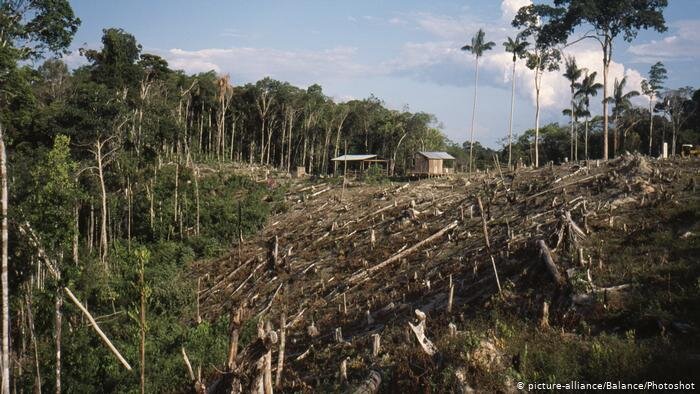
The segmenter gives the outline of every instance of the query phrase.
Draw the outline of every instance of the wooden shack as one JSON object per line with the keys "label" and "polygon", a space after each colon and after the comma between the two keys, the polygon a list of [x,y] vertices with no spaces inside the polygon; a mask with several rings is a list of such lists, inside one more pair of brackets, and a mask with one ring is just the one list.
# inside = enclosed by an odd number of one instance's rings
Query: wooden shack
{"label": "wooden shack", "polygon": [[378,166],[382,168],[382,170],[388,173],[388,160],[378,159],[377,155],[371,154],[348,154],[347,155],[343,155],[331,159],[332,162],[338,163],[338,168],[341,173],[344,171],[345,166],[347,166],[347,174],[358,174],[362,173],[371,166]]}
{"label": "wooden shack", "polygon": [[454,170],[449,166],[445,166],[445,162],[455,161],[455,158],[446,152],[437,152],[421,151],[414,154],[414,165],[413,174],[418,175],[426,175],[430,176],[437,175],[443,175],[449,173]]}

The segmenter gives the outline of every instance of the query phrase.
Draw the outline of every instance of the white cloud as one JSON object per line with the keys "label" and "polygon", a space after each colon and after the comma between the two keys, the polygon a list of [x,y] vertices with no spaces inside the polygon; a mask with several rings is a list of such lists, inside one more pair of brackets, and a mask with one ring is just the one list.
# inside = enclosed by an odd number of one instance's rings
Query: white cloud
{"label": "white cloud", "polygon": [[700,34],[700,20],[685,20],[672,23],[671,27],[674,33],[659,40],[653,40],[649,42],[629,46],[628,51],[642,61],[654,62],[662,59],[686,60],[696,58],[698,53],[700,53],[700,40],[697,38]]}
{"label": "white cloud", "polygon": [[248,81],[254,81],[267,76],[305,85],[329,78],[352,78],[373,73],[371,68],[361,64],[355,60],[357,49],[352,47],[339,47],[318,51],[296,51],[265,48],[236,47],[225,49],[214,48],[197,50],[172,49],[161,54],[174,69],[182,69],[188,72],[202,72],[210,70],[230,73],[237,79]]}
{"label": "white cloud", "polygon": [[532,4],[532,0],[503,0],[500,7],[502,13],[502,17],[506,22],[510,23],[520,8]]}
{"label": "white cloud", "polygon": [[[387,73],[410,77],[420,81],[428,81],[442,85],[465,86],[473,84],[473,56],[458,49],[482,26],[479,22],[466,17],[424,14],[416,14],[414,21],[417,26],[434,36],[437,40],[418,43],[405,43],[398,58],[383,63],[383,68]],[[483,26],[488,41],[493,41],[497,44],[492,50],[485,53],[480,63],[480,84],[488,84],[495,87],[508,87],[512,70],[512,56],[505,52],[501,44],[507,36],[516,34],[509,22],[520,7],[530,4],[530,0],[503,0],[501,3],[502,21]],[[570,93],[569,82],[562,76],[562,70],[545,73],[540,94],[540,106],[557,114],[569,99]],[[602,53],[599,46],[591,41],[585,41],[567,49],[566,54],[575,56],[579,66],[598,73],[598,81],[602,83]],[[642,77],[638,71],[627,67],[623,64],[613,61],[610,66],[609,75],[608,96],[612,93],[613,81],[628,76],[627,88],[639,91]],[[533,72],[526,67],[524,61],[520,60],[516,66],[516,80],[519,95],[528,99],[534,104],[536,97]],[[603,94],[602,90],[592,102],[593,110],[600,111]]]}

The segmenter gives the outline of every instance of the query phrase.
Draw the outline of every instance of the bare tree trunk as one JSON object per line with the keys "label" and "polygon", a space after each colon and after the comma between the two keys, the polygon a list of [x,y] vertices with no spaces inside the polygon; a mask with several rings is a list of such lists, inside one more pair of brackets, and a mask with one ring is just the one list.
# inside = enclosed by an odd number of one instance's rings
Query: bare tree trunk
{"label": "bare tree trunk", "polygon": [[144,276],[145,272],[145,257],[143,256],[139,259],[141,264],[139,276],[140,276],[140,384],[141,394],[145,394],[145,352],[146,330],[146,295],[145,280]]}
{"label": "bare tree trunk", "polygon": [[512,134],[513,122],[514,108],[515,86],[515,79],[516,63],[514,60],[512,71],[512,85],[511,89],[512,91],[511,100],[511,104],[509,122],[508,150],[508,169],[511,170],[512,146]]}
{"label": "bare tree trunk", "polygon": [[100,256],[102,264],[106,267],[106,261],[108,246],[107,223],[107,196],[104,178],[103,165],[104,158],[102,150],[104,143],[98,139],[96,146],[96,154],[98,165],[98,172],[100,184],[102,209],[101,214],[101,225],[100,248]]}
{"label": "bare tree trunk", "polygon": [[56,351],[55,370],[56,380],[55,382],[56,394],[61,394],[61,349],[62,327],[62,314],[61,309],[63,302],[63,298],[60,289],[58,289],[56,294],[55,311],[55,324],[54,331]]}
{"label": "bare tree trunk", "polygon": [[476,117],[477,100],[478,84],[479,69],[478,65],[479,56],[476,56],[475,61],[475,86],[474,91],[473,110],[471,123],[470,140],[469,165],[469,173],[471,176],[473,164],[473,156],[474,134],[474,128]]}
{"label": "bare tree trunk", "polygon": [[9,394],[10,390],[9,357],[9,299],[8,272],[8,185],[6,149],[4,139],[4,131],[1,123],[0,126],[0,164],[1,190],[0,194],[1,206],[1,212],[2,252],[1,263],[2,269],[1,273],[2,291],[2,390],[2,394]]}
{"label": "bare tree trunk", "polygon": [[74,226],[75,226],[72,239],[72,251],[73,263],[78,266],[79,263],[79,237],[80,233],[79,228],[79,213],[80,207],[79,203],[76,198],[74,205]]}
{"label": "bare tree trunk", "polygon": [[132,206],[132,194],[130,180],[127,176],[126,200],[127,198],[127,250],[131,252],[131,228]]}
{"label": "bare tree trunk", "polygon": [[653,110],[652,106],[653,102],[653,98],[654,97],[650,96],[649,101],[650,125],[649,123],[649,151],[648,153],[651,157],[652,153],[652,147],[653,127]]}
{"label": "bare tree trunk", "polygon": [[[35,368],[36,376],[34,384],[34,392],[37,394],[41,394],[41,381],[40,366],[38,350],[35,332],[34,322],[31,304],[31,293],[32,291],[30,286],[25,296],[25,300],[26,306],[28,323],[30,334],[30,339],[32,346],[34,350],[35,362]],[[9,382],[9,374],[8,376],[8,384]],[[9,392],[9,386],[8,388],[8,394]]]}
{"label": "bare tree trunk", "polygon": [[535,74],[536,104],[535,132],[534,153],[534,166],[535,168],[539,167],[539,132],[540,110],[540,91],[542,78],[542,74],[539,68],[539,62],[535,70]]}
{"label": "bare tree trunk", "polygon": [[612,43],[606,36],[605,41],[605,45],[603,45],[604,58],[603,61],[603,116],[604,120],[603,145],[603,160],[608,160],[609,156],[609,135],[608,137],[609,129],[609,124],[608,104],[607,99],[608,85],[609,67],[612,53]]}

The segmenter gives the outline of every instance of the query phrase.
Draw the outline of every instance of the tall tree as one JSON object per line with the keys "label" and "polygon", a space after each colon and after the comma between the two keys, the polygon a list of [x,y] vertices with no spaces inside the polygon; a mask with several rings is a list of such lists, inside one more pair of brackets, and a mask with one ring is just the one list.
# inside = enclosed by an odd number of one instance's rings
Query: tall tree
{"label": "tall tree", "polygon": [[[6,79],[17,66],[18,61],[38,58],[49,52],[57,53],[64,52],[70,43],[80,23],[67,0],[18,0],[0,2],[0,90],[6,86]],[[10,394],[9,318],[8,255],[8,239],[7,216],[8,205],[7,186],[8,181],[4,125],[0,122],[0,182],[2,186],[1,198],[2,248],[0,281],[2,289],[2,355],[0,359],[2,368],[2,394]],[[1,106],[0,111],[6,111]]]}
{"label": "tall tree", "polygon": [[579,90],[576,92],[575,97],[580,97],[585,106],[585,111],[588,115],[585,115],[585,128],[584,151],[584,155],[586,160],[590,159],[589,154],[589,127],[590,105],[590,97],[596,96],[598,92],[604,86],[596,81],[597,72],[593,72],[585,76],[580,84]]}
{"label": "tall tree", "polygon": [[578,81],[581,77],[583,73],[583,69],[579,68],[577,65],[575,57],[569,55],[565,60],[565,71],[563,75],[569,82],[571,98],[569,115],[571,118],[571,135],[570,158],[573,160],[578,160],[577,156],[577,152],[574,145],[577,140],[577,136],[575,134],[575,92],[579,85]]}
{"label": "tall tree", "polygon": [[627,78],[626,76],[619,80],[615,79],[614,83],[613,94],[611,97],[606,98],[606,103],[613,103],[613,108],[612,113],[614,118],[615,130],[614,128],[613,149],[613,156],[616,155],[619,147],[620,129],[618,122],[623,113],[632,107],[631,98],[639,96],[639,91],[631,90],[625,93],[625,86],[627,82]]}
{"label": "tall tree", "polygon": [[527,48],[529,44],[528,42],[522,39],[520,35],[517,35],[515,39],[508,37],[506,42],[503,43],[506,52],[512,53],[512,60],[511,91],[511,105],[509,119],[508,150],[508,168],[511,168],[512,152],[512,134],[515,97],[515,73],[517,60],[525,57]]}
{"label": "tall tree", "polygon": [[551,34],[547,28],[547,25],[543,25],[543,21],[553,18],[557,15],[556,9],[545,5],[531,5],[520,8],[512,23],[515,28],[524,28],[521,34],[527,38],[532,39],[533,43],[533,47],[527,54],[527,67],[533,71],[534,75],[534,82],[536,97],[534,155],[534,166],[539,167],[539,140],[540,106],[540,94],[542,86],[542,79],[545,72],[558,70],[561,53],[556,47],[555,42],[550,39]]}
{"label": "tall tree", "polygon": [[475,36],[471,40],[471,44],[464,45],[461,50],[469,52],[475,56],[475,78],[474,91],[473,110],[471,122],[470,141],[469,171],[470,175],[472,171],[473,158],[474,130],[476,116],[478,84],[479,70],[479,58],[483,56],[484,52],[492,49],[495,45],[493,41],[485,42],[485,33],[483,29],[479,29]]}
{"label": "tall tree", "polygon": [[649,155],[652,155],[653,125],[654,101],[660,94],[661,89],[663,89],[663,84],[667,77],[667,71],[663,63],[658,62],[652,65],[648,74],[648,78],[643,80],[641,83],[642,92],[649,98],[649,115],[650,119],[649,130]]}
{"label": "tall tree", "polygon": [[574,160],[578,160],[578,136],[576,128],[578,121],[581,117],[586,117],[590,116],[590,113],[586,107],[582,99],[574,99],[574,101],[571,108],[565,109],[561,112],[564,116],[568,116],[572,119],[572,123],[574,127],[572,135],[574,135],[573,146],[573,152]]}
{"label": "tall tree", "polygon": [[671,154],[673,157],[676,153],[677,134],[685,124],[695,109],[692,100],[694,89],[690,86],[666,91],[661,96],[661,102],[657,103],[657,107],[668,116],[671,124],[672,133],[671,144]]}
{"label": "tall tree", "polygon": [[[667,31],[663,11],[668,5],[668,0],[555,0],[553,4],[560,9],[550,23],[548,38],[554,41],[564,41],[573,33],[575,28],[580,25],[589,25],[592,29],[576,41],[588,38],[595,40],[599,43],[603,53],[603,98],[608,97],[609,68],[613,57],[613,50],[615,39],[621,36],[626,42],[631,42],[641,29],[653,29],[659,32]],[[609,126],[608,113],[608,104],[603,102],[603,159],[607,161],[609,154],[608,149],[608,130]]]}

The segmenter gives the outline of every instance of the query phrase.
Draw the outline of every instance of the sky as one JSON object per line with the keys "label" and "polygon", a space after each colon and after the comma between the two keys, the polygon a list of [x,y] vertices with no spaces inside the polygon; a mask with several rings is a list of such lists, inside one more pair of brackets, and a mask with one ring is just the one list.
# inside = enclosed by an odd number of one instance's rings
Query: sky
{"label": "sky", "polygon": [[[229,75],[234,85],[254,82],[267,76],[303,87],[319,83],[326,95],[339,102],[376,95],[390,108],[433,113],[447,137],[459,144],[469,138],[474,92],[474,57],[461,49],[481,27],[485,30],[487,40],[498,44],[480,60],[475,139],[495,148],[507,134],[511,92],[511,55],[503,51],[502,41],[518,32],[509,25],[516,11],[531,0],[471,0],[467,1],[369,0],[339,1],[321,0],[193,1],[171,0],[76,0],[71,2],[75,13],[82,21],[66,61],[72,68],[85,63],[76,50],[81,47],[99,48],[103,28],[119,27],[135,36],[145,52],[157,54],[165,58],[172,68],[194,73],[212,70]],[[629,88],[641,91],[639,85],[653,63],[662,60],[670,73],[666,87],[698,86],[700,71],[700,0],[670,0],[665,13],[668,28],[667,32],[642,31],[632,43],[616,40],[610,74],[611,80],[627,75]],[[516,67],[516,96],[513,128],[515,134],[534,127],[535,99],[533,74],[521,61]],[[569,103],[569,86],[560,72],[545,74],[541,96],[542,124],[553,121],[568,122],[560,113]],[[574,55],[579,65],[602,75],[602,52],[597,41],[585,40],[566,49],[565,55]],[[592,113],[602,113],[602,104],[592,106]],[[646,99],[636,98],[635,104],[644,105]]]}

